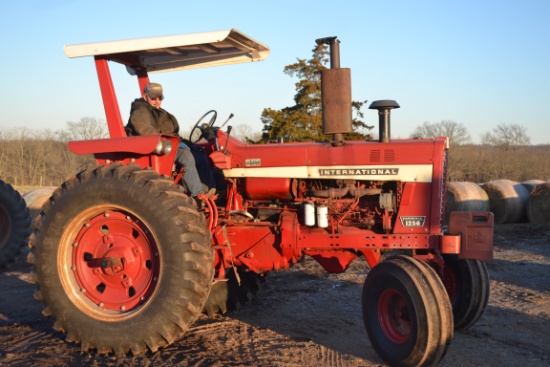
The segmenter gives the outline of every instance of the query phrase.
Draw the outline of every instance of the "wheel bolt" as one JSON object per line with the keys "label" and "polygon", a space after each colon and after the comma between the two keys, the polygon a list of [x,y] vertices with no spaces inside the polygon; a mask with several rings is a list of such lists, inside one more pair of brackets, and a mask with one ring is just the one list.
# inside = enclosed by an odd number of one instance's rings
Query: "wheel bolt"
{"label": "wheel bolt", "polygon": [[78,242],[74,242],[76,243],[73,243],[73,247],[77,247],[78,246]]}
{"label": "wheel bolt", "polygon": [[120,309],[121,312],[125,312],[126,308],[125,306],[121,306]]}
{"label": "wheel bolt", "polygon": [[99,303],[98,307],[99,306],[101,308],[105,307],[104,306],[104,303]]}
{"label": "wheel bolt", "polygon": [[83,287],[80,291],[83,293],[87,292],[86,291],[85,287],[84,289]]}

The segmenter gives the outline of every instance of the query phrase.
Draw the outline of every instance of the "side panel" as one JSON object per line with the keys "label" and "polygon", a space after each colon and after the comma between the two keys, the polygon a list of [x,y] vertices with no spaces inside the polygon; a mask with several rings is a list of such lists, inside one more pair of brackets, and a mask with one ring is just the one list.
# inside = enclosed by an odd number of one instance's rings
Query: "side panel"
{"label": "side panel", "polygon": [[[430,233],[432,194],[432,183],[416,182],[408,182],[404,184],[403,194],[402,194],[393,232],[394,234],[405,233],[403,234],[414,233]],[[441,232],[436,230],[435,235]]]}

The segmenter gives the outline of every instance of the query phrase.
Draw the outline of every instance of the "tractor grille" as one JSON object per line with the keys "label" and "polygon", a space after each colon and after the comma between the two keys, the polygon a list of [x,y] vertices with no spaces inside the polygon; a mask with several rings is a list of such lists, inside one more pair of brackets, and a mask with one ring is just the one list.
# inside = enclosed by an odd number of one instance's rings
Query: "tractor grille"
{"label": "tractor grille", "polygon": [[370,155],[370,162],[373,163],[391,163],[395,162],[395,153],[394,149],[385,149],[383,150],[371,150]]}

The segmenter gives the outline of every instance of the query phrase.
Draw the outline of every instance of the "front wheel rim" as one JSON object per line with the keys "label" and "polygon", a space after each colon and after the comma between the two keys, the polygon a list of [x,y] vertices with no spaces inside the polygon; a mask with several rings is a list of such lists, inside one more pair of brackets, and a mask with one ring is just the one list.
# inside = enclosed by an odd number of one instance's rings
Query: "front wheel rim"
{"label": "front wheel rim", "polygon": [[404,344],[410,337],[412,323],[410,310],[406,300],[401,293],[394,289],[387,289],[382,292],[378,301],[378,318],[383,332],[390,341],[396,344]]}
{"label": "front wheel rim", "polygon": [[143,308],[152,297],[158,285],[160,272],[160,255],[157,242],[146,224],[135,215],[123,209],[103,206],[98,206],[81,213],[71,221],[66,230],[60,246],[60,268],[61,280],[68,296],[83,312],[93,317],[109,321],[117,321],[131,316]]}

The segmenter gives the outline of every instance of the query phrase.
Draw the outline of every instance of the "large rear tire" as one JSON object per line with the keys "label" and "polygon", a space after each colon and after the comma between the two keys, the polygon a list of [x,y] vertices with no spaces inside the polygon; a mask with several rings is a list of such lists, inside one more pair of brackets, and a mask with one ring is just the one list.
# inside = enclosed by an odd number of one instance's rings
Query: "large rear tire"
{"label": "large rear tire", "polygon": [[443,273],[444,277],[443,282],[452,304],[455,330],[462,329],[470,326],[476,323],[482,315],[487,305],[490,292],[490,278],[485,263],[478,260],[466,259],[460,259],[455,255],[444,255],[444,269]]}
{"label": "large rear tire", "polygon": [[151,170],[143,170],[139,167],[114,164],[85,170],[58,188],[44,205],[31,240],[30,262],[34,264],[38,289],[35,297],[46,305],[43,313],[56,319],[54,329],[66,332],[68,341],[80,342],[82,351],[97,349],[101,353],[132,354],[137,355],[168,345],[183,335],[200,314],[209,292],[213,276],[213,253],[204,217],[197,211],[193,200],[185,195],[182,188]]}
{"label": "large rear tire", "polygon": [[371,344],[379,355],[391,366],[435,366],[444,356],[452,339],[453,333],[452,309],[443,284],[433,269],[412,257],[399,255],[387,259],[375,266],[369,273],[364,284],[362,298],[363,319]]}
{"label": "large rear tire", "polygon": [[27,246],[30,233],[31,221],[29,211],[24,201],[18,191],[14,189],[11,185],[0,180],[0,268],[3,268],[14,261],[16,257],[20,252],[22,247]]}

